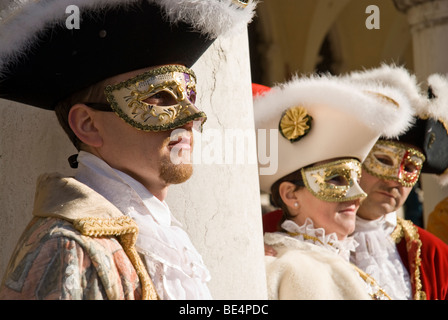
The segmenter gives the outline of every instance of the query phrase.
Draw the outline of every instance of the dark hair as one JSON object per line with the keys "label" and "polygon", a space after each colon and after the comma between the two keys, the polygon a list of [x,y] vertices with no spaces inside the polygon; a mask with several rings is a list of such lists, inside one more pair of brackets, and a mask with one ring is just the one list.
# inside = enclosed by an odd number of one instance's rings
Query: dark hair
{"label": "dark hair", "polygon": [[60,125],[68,136],[70,140],[79,152],[82,147],[83,143],[76,135],[71,128],[69,124],[68,117],[69,113],[71,109],[75,104],[82,103],[87,105],[90,107],[103,111],[112,111],[112,109],[106,110],[107,109],[102,110],[95,106],[101,106],[108,105],[104,92],[105,85],[105,81],[101,81],[93,85],[74,93],[65,99],[60,101],[55,108],[55,112]]}
{"label": "dark hair", "polygon": [[288,207],[283,201],[280,195],[279,191],[281,183],[285,182],[289,182],[295,185],[295,191],[299,190],[299,189],[304,187],[305,185],[302,178],[301,169],[293,172],[277,180],[271,187],[271,193],[270,200],[272,205],[276,207],[281,209],[283,213],[277,227],[280,229],[280,225],[286,220],[294,218],[290,213]]}

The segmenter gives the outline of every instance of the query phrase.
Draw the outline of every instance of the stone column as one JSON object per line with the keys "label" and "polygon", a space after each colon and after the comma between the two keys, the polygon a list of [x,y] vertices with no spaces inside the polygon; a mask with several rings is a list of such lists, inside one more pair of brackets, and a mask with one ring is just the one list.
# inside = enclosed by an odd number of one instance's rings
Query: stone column
{"label": "stone column", "polygon": [[260,197],[256,152],[248,39],[247,31],[243,29],[235,39],[218,39],[209,50],[193,68],[198,78],[198,91],[203,93],[199,98],[199,106],[204,109],[208,116],[202,134],[195,133],[194,171],[192,179],[183,184],[170,187],[167,201],[175,214],[183,223],[213,276],[209,286],[215,299],[267,299]]}
{"label": "stone column", "polygon": [[[167,201],[173,213],[184,226],[208,267],[212,276],[210,287],[213,297],[217,299],[267,299],[259,187],[256,161],[241,163],[216,164],[204,161],[196,165],[193,177],[183,185],[171,186]],[[0,279],[4,273],[13,249],[26,225],[31,218],[36,178],[40,173],[56,171],[69,175],[74,173],[68,166],[67,157],[76,152],[58,124],[53,112],[39,109],[0,99],[0,180]],[[217,40],[193,68],[197,74],[199,95],[197,103],[208,115],[203,135],[211,128],[224,137],[227,129],[240,129],[244,132],[254,132],[248,40],[247,31],[242,29],[236,37]],[[219,151],[224,142],[204,138],[201,144],[203,149],[213,149]],[[255,144],[255,136],[245,142],[249,145]],[[234,152],[247,152],[244,147]],[[250,156],[256,159],[255,153]]]}
{"label": "stone column", "polygon": [[[411,30],[413,43],[414,63],[414,69],[420,81],[426,81],[427,77],[433,73],[448,74],[448,61],[447,57],[448,47],[447,34],[448,36],[448,0],[393,0],[398,10],[406,13]],[[438,184],[433,176],[422,174],[422,182],[424,193],[424,220],[426,225],[427,218],[439,201],[448,196],[448,187],[443,188]]]}

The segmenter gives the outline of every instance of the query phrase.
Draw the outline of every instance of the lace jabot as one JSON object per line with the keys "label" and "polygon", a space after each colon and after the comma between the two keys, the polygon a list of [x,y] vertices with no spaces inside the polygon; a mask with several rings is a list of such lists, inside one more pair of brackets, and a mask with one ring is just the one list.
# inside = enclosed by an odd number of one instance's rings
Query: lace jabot
{"label": "lace jabot", "polygon": [[308,218],[302,226],[298,226],[294,221],[290,220],[284,221],[281,226],[290,236],[296,239],[323,247],[337,254],[349,262],[350,252],[355,250],[357,246],[357,242],[352,237],[348,237],[343,240],[339,240],[336,233],[327,234],[324,228],[315,228],[312,220]]}
{"label": "lace jabot", "polygon": [[412,299],[412,291],[409,273],[401,260],[398,250],[391,236],[397,224],[397,216],[394,211],[376,220],[367,220],[357,217],[354,238],[359,244],[356,252],[352,253],[350,258],[351,262],[372,276],[385,291],[394,299],[403,300]]}

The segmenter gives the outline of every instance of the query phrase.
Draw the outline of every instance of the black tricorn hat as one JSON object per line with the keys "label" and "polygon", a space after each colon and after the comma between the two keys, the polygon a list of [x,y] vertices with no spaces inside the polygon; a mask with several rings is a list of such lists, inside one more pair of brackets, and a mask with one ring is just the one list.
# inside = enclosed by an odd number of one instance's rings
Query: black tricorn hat
{"label": "black tricorn hat", "polygon": [[448,136],[446,128],[442,122],[433,118],[416,118],[415,123],[411,129],[397,139],[400,142],[415,146],[422,151],[426,158],[422,170],[423,173],[437,174],[438,175],[442,174],[448,169]]}
{"label": "black tricorn hat", "polygon": [[[106,78],[123,73],[147,67],[168,64],[182,64],[190,68],[219,35],[229,33],[239,25],[246,25],[251,20],[255,6],[254,2],[237,0],[180,0],[176,1],[156,0],[60,0],[56,3],[45,1],[11,1],[0,13],[0,98],[11,100],[46,109],[53,109],[59,101],[80,90]],[[65,22],[71,15],[65,11],[70,5],[79,9],[79,28],[72,28]]]}

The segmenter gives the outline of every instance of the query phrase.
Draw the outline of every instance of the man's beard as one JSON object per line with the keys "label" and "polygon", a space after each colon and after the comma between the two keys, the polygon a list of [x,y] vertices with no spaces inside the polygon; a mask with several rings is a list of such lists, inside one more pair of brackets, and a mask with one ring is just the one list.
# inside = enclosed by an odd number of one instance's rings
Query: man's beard
{"label": "man's beard", "polygon": [[185,163],[175,164],[169,159],[163,159],[161,164],[160,171],[160,178],[168,184],[177,184],[182,183],[188,180],[192,176],[193,170],[193,165],[190,163]]}
{"label": "man's beard", "polygon": [[[186,181],[192,176],[193,170],[193,166],[191,162],[191,150],[179,149],[175,146],[171,150],[169,156],[162,158],[160,168],[160,178],[167,184],[178,184],[182,183]],[[168,146],[172,141],[178,141],[178,136],[174,135],[176,136],[167,138],[164,142],[164,147]],[[188,135],[191,140],[191,145],[193,137],[191,131]],[[181,135],[186,133],[181,131],[181,132],[177,133]]]}

